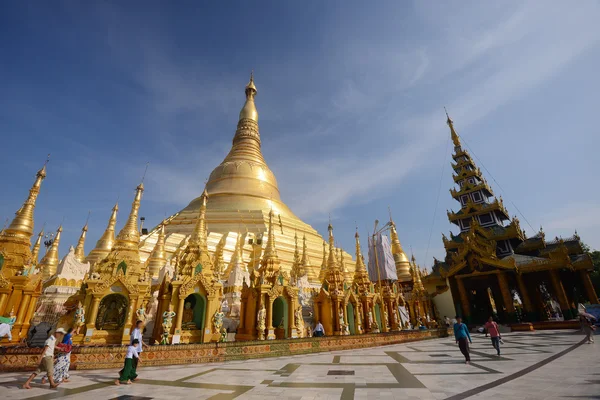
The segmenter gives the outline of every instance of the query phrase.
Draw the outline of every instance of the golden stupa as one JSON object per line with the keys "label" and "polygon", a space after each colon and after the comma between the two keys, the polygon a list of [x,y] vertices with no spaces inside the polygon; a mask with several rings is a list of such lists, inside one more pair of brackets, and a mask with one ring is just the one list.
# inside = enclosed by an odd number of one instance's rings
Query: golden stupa
{"label": "golden stupa", "polygon": [[[251,270],[258,266],[266,245],[270,210],[274,213],[273,221],[278,254],[283,272],[289,275],[294,264],[295,236],[306,237],[307,257],[320,260],[323,256],[323,238],[318,232],[295,215],[281,199],[277,181],[273,173],[269,168],[261,152],[261,141],[258,122],[258,113],[255,102],[257,91],[252,75],[245,89],[246,100],[240,114],[231,150],[222,162],[212,172],[206,185],[206,190],[210,197],[206,217],[209,232],[208,245],[210,253],[214,254],[219,243],[225,243],[222,253],[225,264],[228,265],[235,250],[239,234],[243,237],[242,260]],[[191,201],[187,207],[167,219],[165,227],[165,249],[168,259],[172,257],[184,240],[192,234],[197,218],[201,200],[200,196]],[[161,229],[160,224],[141,239],[140,254],[144,262],[149,258],[158,240]],[[313,265],[306,268],[310,283],[319,284],[319,265]],[[344,252],[348,273],[354,273],[355,263],[350,254]],[[198,192],[202,193],[202,187],[198,186]],[[157,274],[153,274],[153,278],[157,278]]]}

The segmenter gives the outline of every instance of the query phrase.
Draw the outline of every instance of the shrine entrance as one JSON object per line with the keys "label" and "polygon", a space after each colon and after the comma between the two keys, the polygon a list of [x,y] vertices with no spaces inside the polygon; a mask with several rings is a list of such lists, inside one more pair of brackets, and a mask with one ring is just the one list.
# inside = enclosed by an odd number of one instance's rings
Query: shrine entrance
{"label": "shrine entrance", "polygon": [[349,302],[346,307],[348,327],[351,335],[357,334],[356,333],[355,310],[355,308],[353,302]]}
{"label": "shrine entrance", "polygon": [[283,297],[279,297],[273,302],[272,321],[272,325],[275,329],[276,339],[283,339],[288,337],[289,328],[288,317],[288,305],[286,299]]}
{"label": "shrine entrance", "polygon": [[[206,298],[202,294],[194,293],[184,299],[184,309],[182,319],[182,330],[194,330],[196,329],[204,331],[206,308]],[[202,337],[204,333],[202,331]]]}

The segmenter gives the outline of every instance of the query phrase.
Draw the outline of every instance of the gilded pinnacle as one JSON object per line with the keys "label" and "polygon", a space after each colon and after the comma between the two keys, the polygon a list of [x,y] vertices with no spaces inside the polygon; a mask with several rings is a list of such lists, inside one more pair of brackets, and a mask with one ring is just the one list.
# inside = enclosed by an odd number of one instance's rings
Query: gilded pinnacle
{"label": "gilded pinnacle", "polygon": [[113,247],[115,242],[115,228],[117,219],[118,207],[118,203],[116,203],[112,209],[112,212],[106,229],[101,237],[97,242],[95,247],[87,256],[85,261],[90,263],[92,267],[99,261],[109,254]]}

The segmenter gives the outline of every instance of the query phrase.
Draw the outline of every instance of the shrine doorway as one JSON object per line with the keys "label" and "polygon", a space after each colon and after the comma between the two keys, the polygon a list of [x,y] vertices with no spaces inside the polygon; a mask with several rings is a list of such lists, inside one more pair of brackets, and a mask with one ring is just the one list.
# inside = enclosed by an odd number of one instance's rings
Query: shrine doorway
{"label": "shrine doorway", "polygon": [[199,293],[193,293],[186,297],[184,301],[184,314],[182,317],[182,327],[184,330],[197,329],[202,331],[202,336],[204,336],[205,318],[206,320],[206,297]]}
{"label": "shrine doorway", "polygon": [[381,312],[381,308],[379,304],[380,303],[376,303],[374,308],[375,310],[375,315],[376,321],[378,325],[380,332],[383,332],[382,317]]}
{"label": "shrine doorway", "polygon": [[106,296],[100,301],[98,312],[95,323],[97,330],[119,330],[123,328],[129,304],[127,297],[121,294],[114,293]]}
{"label": "shrine doorway", "polygon": [[346,309],[347,315],[347,321],[350,333],[352,335],[356,334],[355,310],[354,304],[350,301],[347,305]]}
{"label": "shrine doorway", "polygon": [[275,329],[277,338],[287,338],[289,330],[288,307],[287,300],[283,297],[278,297],[273,303],[272,321],[272,325]]}

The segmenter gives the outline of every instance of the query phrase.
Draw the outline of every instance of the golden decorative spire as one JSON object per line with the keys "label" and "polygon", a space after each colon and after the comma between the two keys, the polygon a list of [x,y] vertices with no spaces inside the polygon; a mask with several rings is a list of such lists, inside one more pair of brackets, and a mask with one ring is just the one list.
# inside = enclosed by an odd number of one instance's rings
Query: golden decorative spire
{"label": "golden decorative spire", "polygon": [[221,280],[225,271],[225,264],[223,254],[224,256],[224,249],[226,244],[227,234],[223,234],[217,245],[215,250],[213,263],[215,276],[217,280]]}
{"label": "golden decorative spire", "polygon": [[410,262],[400,243],[395,223],[390,219],[390,229],[391,245],[391,249],[395,264],[398,280],[402,282],[409,282],[412,278],[410,272]]}
{"label": "golden decorative spire", "polygon": [[206,213],[208,198],[209,197],[206,188],[205,188],[201,196],[201,200],[198,219],[194,230],[190,239],[190,243],[199,246],[200,249],[208,253],[207,238],[208,234],[207,230],[206,219]]}
{"label": "golden decorative spire", "polygon": [[327,244],[324,240],[323,243],[323,257],[320,271],[319,276],[318,280],[323,283],[326,276],[328,257],[327,248]]}
{"label": "golden decorative spire", "polygon": [[270,280],[274,283],[274,281],[277,277],[280,269],[279,258],[278,259],[275,243],[275,239],[273,227],[273,210],[270,210],[269,215],[268,235],[266,247],[263,256],[261,260],[261,272],[266,278]]}
{"label": "golden decorative spire", "polygon": [[306,234],[304,234],[303,237],[303,249],[301,261],[301,264],[304,270],[303,273],[307,273],[310,266],[310,260],[308,255]]}
{"label": "golden decorative spire", "polygon": [[296,231],[294,237],[295,247],[293,259],[291,271],[291,276],[295,278],[299,278],[301,275],[301,258],[298,245],[298,240],[297,233]]}
{"label": "golden decorative spire", "polygon": [[356,267],[353,280],[353,283],[357,285],[362,288],[362,292],[368,290],[370,282],[366,266],[364,262],[364,258],[362,254],[360,242],[359,238],[358,229],[355,234],[356,250]]}
{"label": "golden decorative spire", "polygon": [[4,229],[0,242],[9,238],[17,238],[27,242],[28,247],[31,245],[30,240],[34,232],[34,211],[37,197],[39,193],[42,182],[46,176],[46,166],[49,160],[47,160],[41,169],[37,172],[35,181],[29,192],[29,195],[19,210],[15,213],[15,217],[12,221],[8,228]]}
{"label": "golden decorative spire", "polygon": [[257,90],[253,78],[253,72],[251,72],[250,80],[245,89],[246,101],[240,113],[239,118],[240,122],[245,119],[248,119],[258,123],[258,113],[254,103],[254,98],[257,93]]}
{"label": "golden decorative spire", "polygon": [[142,182],[136,187],[136,192],[129,216],[125,224],[118,234],[114,245],[115,249],[122,250],[128,249],[137,251],[139,245],[140,237],[138,222],[138,216],[143,190],[144,192],[144,186]]}
{"label": "golden decorative spire", "polygon": [[447,123],[450,128],[451,132],[452,141],[453,141],[455,147],[457,147],[461,146],[461,145],[458,134],[457,134],[453,125],[453,121],[452,120],[449,116],[446,109],[445,108],[447,119]]}
{"label": "golden decorative spire", "polygon": [[158,278],[160,269],[166,264],[165,239],[165,229],[166,221],[163,221],[160,226],[157,241],[148,260],[147,269],[151,278]]}
{"label": "golden decorative spire", "polygon": [[414,255],[413,257],[412,271],[413,279],[413,291],[417,292],[421,292],[425,290],[421,280],[420,272],[419,268],[415,262]]}
{"label": "golden decorative spire", "polygon": [[86,257],[85,256],[84,246],[86,237],[86,234],[88,230],[88,224],[86,220],[86,224],[83,226],[79,240],[74,252],[75,257],[78,261],[83,263],[84,262]]}
{"label": "golden decorative spire", "polygon": [[238,265],[241,267],[242,271],[247,272],[247,265],[243,263],[243,259],[242,250],[243,235],[238,232],[236,243],[232,256],[231,256],[229,265],[225,274],[225,277],[228,278],[230,274]]}
{"label": "golden decorative spire", "polygon": [[39,265],[43,280],[45,281],[56,274],[58,263],[59,265],[59,247],[61,236],[63,229],[61,224],[58,229],[55,237],[50,247],[42,259]]}
{"label": "golden decorative spire", "polygon": [[88,255],[85,261],[90,263],[93,272],[93,266],[99,261],[105,258],[109,254],[113,247],[115,242],[115,228],[117,219],[118,207],[118,203],[116,203],[112,209],[112,212],[106,229],[101,237],[97,242],[95,247]]}
{"label": "golden decorative spire", "polygon": [[39,251],[41,246],[42,238],[44,234],[44,230],[42,229],[39,233],[35,243],[32,250],[32,264],[34,265],[38,265],[39,257]]}
{"label": "golden decorative spire", "polygon": [[327,265],[328,270],[331,270],[339,268],[338,267],[335,252],[335,242],[333,232],[333,228],[331,224],[331,222],[328,226],[329,238],[329,255]]}

